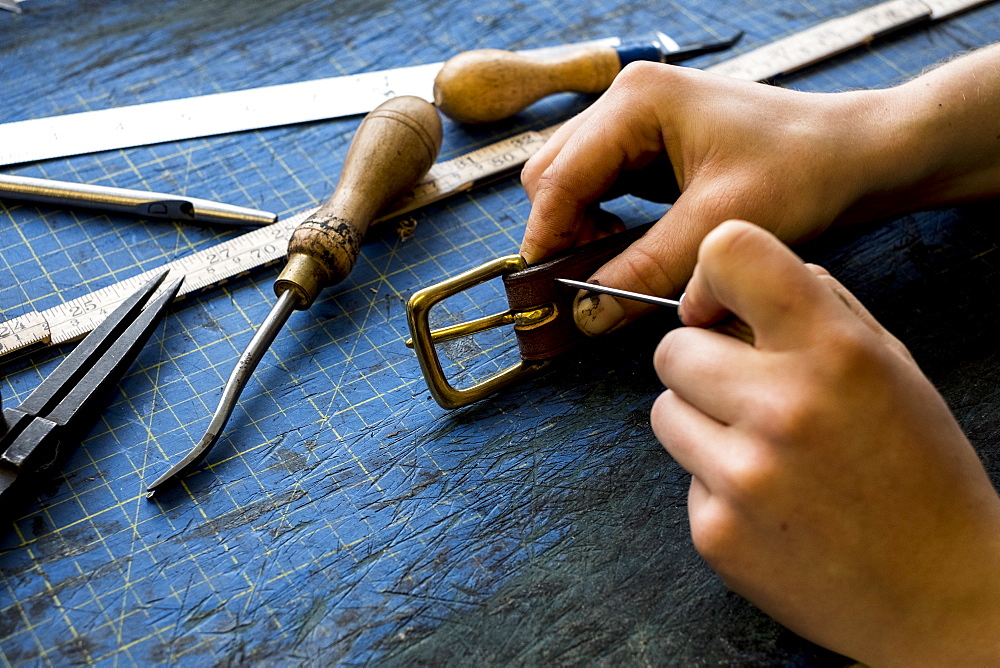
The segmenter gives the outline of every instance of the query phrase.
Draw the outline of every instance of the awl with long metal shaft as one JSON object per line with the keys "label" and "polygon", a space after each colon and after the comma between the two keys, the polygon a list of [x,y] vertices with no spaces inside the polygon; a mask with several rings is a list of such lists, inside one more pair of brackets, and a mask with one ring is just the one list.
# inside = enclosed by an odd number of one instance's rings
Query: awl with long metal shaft
{"label": "awl with long metal shaft", "polygon": [[514,52],[494,49],[482,49],[461,53],[446,61],[434,80],[434,101],[442,113],[461,123],[488,123],[508,118],[538,100],[557,93],[568,92],[596,94],[606,90],[620,71],[628,64],[639,61],[670,63],[733,47],[744,34],[740,31],[730,39],[681,46],[661,32],[649,41],[618,46],[597,45],[580,48],[563,55],[546,58],[528,57]]}
{"label": "awl with long metal shaft", "polygon": [[[623,298],[659,306],[664,306],[676,308],[680,306],[680,300],[666,298],[609,287],[594,283],[585,282],[562,278],[556,278],[555,280],[565,285],[592,293],[605,294],[618,298]],[[732,315],[711,327],[712,330],[752,344],[754,343],[754,335],[752,329],[744,322]]]}
{"label": "awl with long metal shaft", "polygon": [[621,289],[608,287],[597,284],[562,278],[554,279],[565,285],[582,290],[623,298],[659,306],[679,307],[681,301],[672,299],[638,293]]}
{"label": "awl with long metal shaft", "polygon": [[295,229],[288,243],[288,262],[273,286],[278,300],[236,365],[205,435],[190,453],[148,487],[148,497],[177,477],[194,468],[206,455],[218,438],[252,372],[292,312],[309,308],[323,289],[338,283],[348,275],[356,262],[366,230],[377,214],[414,186],[435,162],[442,140],[442,124],[436,108],[420,98],[407,96],[390,99],[378,107],[363,120],[348,151],[336,190],[328,201]]}

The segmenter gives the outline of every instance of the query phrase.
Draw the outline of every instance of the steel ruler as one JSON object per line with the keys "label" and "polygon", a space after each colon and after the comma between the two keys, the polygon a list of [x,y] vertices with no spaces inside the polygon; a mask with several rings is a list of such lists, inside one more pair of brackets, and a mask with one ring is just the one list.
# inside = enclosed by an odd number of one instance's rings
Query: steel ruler
{"label": "steel ruler", "polygon": [[[31,312],[0,324],[0,360],[50,345],[57,345],[80,338],[90,331],[121,301],[154,274],[168,267],[171,273],[169,279],[185,276],[180,296],[212,287],[259,267],[277,262],[285,255],[287,240],[294,228],[315,209],[311,209],[269,226],[264,227],[41,312]],[[883,34],[921,21],[938,20],[992,0],[891,0],[848,16],[832,20],[710,67],[709,71],[747,80],[765,80],[815,63],[825,58],[866,43]],[[421,183],[390,213],[381,219],[397,217],[433,202],[470,189],[477,184],[517,169],[538,150],[555,130],[556,126],[540,131],[523,133],[456,158],[436,164]]]}
{"label": "steel ruler", "polygon": [[[369,112],[392,96],[415,95],[433,103],[433,82],[443,63],[439,62],[393,69],[125,106],[0,124],[0,166],[95,152],[350,116]],[[518,51],[522,54],[539,57],[553,56],[586,46],[618,46],[622,40],[613,37],[583,42]]]}

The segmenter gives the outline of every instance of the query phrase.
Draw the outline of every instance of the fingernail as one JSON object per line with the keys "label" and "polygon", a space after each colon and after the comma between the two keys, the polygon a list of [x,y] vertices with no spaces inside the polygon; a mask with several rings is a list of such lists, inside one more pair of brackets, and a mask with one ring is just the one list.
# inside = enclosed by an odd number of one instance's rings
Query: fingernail
{"label": "fingernail", "polygon": [[597,336],[608,332],[624,323],[625,317],[625,312],[617,300],[609,295],[585,292],[576,298],[574,308],[575,321],[579,329],[588,336]]}

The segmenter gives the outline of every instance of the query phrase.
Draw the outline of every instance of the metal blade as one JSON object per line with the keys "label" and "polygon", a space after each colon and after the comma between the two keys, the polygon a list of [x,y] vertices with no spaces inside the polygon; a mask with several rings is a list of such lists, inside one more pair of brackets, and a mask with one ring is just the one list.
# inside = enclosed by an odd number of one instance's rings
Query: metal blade
{"label": "metal blade", "polygon": [[[157,102],[0,124],[0,166],[193,138],[328,119],[367,113],[389,98],[404,95],[414,95],[433,102],[433,81],[442,63],[422,65]],[[540,56],[556,55],[582,46],[599,45],[618,46],[618,37],[523,51],[519,53]]]}

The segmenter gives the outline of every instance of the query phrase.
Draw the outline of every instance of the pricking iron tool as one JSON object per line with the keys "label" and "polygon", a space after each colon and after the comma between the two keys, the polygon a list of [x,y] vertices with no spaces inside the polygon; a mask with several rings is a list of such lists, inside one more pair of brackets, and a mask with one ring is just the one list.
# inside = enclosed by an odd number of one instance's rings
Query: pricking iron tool
{"label": "pricking iron tool", "polygon": [[151,498],[156,491],[198,465],[217,440],[252,372],[293,311],[308,309],[322,290],[345,279],[356,262],[366,230],[378,213],[412,188],[435,162],[442,139],[442,125],[437,110],[428,102],[416,97],[404,96],[390,99],[371,112],[362,122],[348,151],[336,190],[329,200],[295,229],[288,244],[288,262],[273,286],[278,300],[239,360],[223,391],[219,404],[204,436],[184,458],[149,485],[147,496]]}
{"label": "pricking iron tool", "polygon": [[80,439],[103,401],[131,365],[161,320],[178,292],[182,279],[173,282],[154,298],[154,294],[166,276],[165,272],[147,283],[118,306],[105,320],[77,345],[67,357],[18,407],[5,409],[0,442],[0,522],[8,523],[16,517],[15,510],[25,494],[33,494],[31,485],[42,473],[57,466]]}
{"label": "pricking iron tool", "polygon": [[[406,345],[413,348],[432,396],[442,408],[453,409],[473,403],[546,368],[555,358],[579,344],[586,338],[576,327],[571,308],[578,290],[554,280],[558,278],[584,279],[641,236],[653,223],[649,223],[570,250],[541,263],[529,266],[520,255],[505,256],[415,293],[407,303],[407,317],[411,338]],[[456,387],[446,378],[435,344],[511,324],[517,339],[520,361],[485,380],[465,388]],[[497,277],[502,278],[510,308],[505,312],[431,331],[428,316],[431,308],[442,300]]]}

